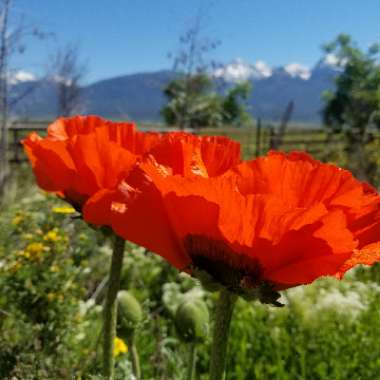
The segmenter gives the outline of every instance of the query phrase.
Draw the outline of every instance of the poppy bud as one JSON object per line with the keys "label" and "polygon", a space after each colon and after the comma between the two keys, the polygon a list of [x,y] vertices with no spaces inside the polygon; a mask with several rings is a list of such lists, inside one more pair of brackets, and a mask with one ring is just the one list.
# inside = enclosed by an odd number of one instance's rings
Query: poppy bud
{"label": "poppy bud", "polygon": [[208,334],[209,326],[209,316],[206,304],[201,300],[188,299],[181,303],[177,309],[175,316],[175,325],[180,338],[186,343],[203,341]]}
{"label": "poppy bud", "polygon": [[140,304],[132,294],[127,291],[123,290],[119,291],[117,299],[118,299],[118,316],[120,328],[121,332],[126,335],[130,335],[134,330],[137,324],[141,321],[143,316],[142,311]]}

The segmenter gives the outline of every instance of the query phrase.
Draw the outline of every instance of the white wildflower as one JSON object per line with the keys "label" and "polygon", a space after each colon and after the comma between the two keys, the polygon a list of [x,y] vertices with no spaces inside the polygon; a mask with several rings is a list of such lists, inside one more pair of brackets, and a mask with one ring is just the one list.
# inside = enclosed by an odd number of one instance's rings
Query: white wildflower
{"label": "white wildflower", "polygon": [[364,299],[360,295],[360,294],[354,291],[349,291],[343,294],[339,289],[331,289],[327,291],[323,290],[319,296],[318,302],[316,303],[314,308],[316,312],[321,312],[329,310],[333,311],[344,316],[357,317],[362,311],[366,309],[367,305]]}
{"label": "white wildflower", "polygon": [[86,336],[85,335],[82,331],[81,333],[78,333],[75,337],[75,338],[78,342],[84,340]]}
{"label": "white wildflower", "polygon": [[81,316],[84,316],[95,304],[95,300],[91,298],[86,301],[80,301],[79,304],[79,309],[78,311]]}

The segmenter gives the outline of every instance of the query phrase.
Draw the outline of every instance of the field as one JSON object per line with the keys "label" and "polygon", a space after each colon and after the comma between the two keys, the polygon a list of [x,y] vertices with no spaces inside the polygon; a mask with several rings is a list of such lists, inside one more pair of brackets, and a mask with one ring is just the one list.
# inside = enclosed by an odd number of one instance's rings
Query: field
{"label": "field", "polygon": [[[101,355],[101,307],[105,294],[105,286],[111,254],[111,241],[103,231],[90,228],[81,220],[68,213],[63,201],[38,189],[28,164],[23,161],[11,165],[11,174],[1,201],[0,230],[0,379],[100,379]],[[309,286],[294,288],[283,292],[281,300],[286,307],[277,308],[255,302],[238,301],[232,324],[226,380],[376,380],[380,378],[380,265],[360,267],[349,272],[343,281],[324,277]],[[128,244],[122,274],[122,288],[130,290],[142,306],[143,316],[136,329],[135,341],[141,364],[142,379],[185,380],[189,346],[179,339],[174,322],[176,308],[185,299],[203,298],[211,312],[216,294],[204,291],[196,280],[185,274],[180,274],[157,256],[132,244]],[[348,153],[342,136],[329,136],[322,130],[309,132],[295,128],[286,134],[280,147],[286,150],[297,149],[310,151],[319,159],[355,170],[358,164],[356,156]],[[258,149],[256,128],[236,130],[230,129],[215,131],[241,141],[245,158],[264,153],[270,146],[269,129],[263,129]],[[196,380],[208,380],[208,372],[210,337],[197,346]],[[132,379],[131,347],[127,352],[116,352],[116,379]],[[377,168],[380,158],[378,142],[376,138],[365,148],[366,160]],[[368,177],[375,186],[380,186],[378,170],[372,169]],[[201,133],[212,134],[215,130],[206,130]]]}

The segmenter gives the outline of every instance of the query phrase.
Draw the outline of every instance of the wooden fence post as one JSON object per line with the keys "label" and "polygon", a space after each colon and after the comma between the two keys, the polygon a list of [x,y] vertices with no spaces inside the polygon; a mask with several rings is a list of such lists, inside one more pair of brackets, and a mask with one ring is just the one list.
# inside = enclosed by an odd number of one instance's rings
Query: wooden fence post
{"label": "wooden fence post", "polygon": [[277,145],[277,138],[274,127],[273,126],[269,126],[269,149],[276,149]]}
{"label": "wooden fence post", "polygon": [[19,142],[18,135],[18,131],[16,128],[12,130],[13,134],[13,149],[14,153],[13,156],[13,160],[15,163],[19,163],[20,162],[19,153]]}
{"label": "wooden fence post", "polygon": [[9,166],[8,147],[9,149],[8,140],[8,126],[7,122],[3,120],[2,123],[1,129],[0,150],[0,195],[3,191],[5,186],[5,183],[9,174]]}
{"label": "wooden fence post", "polygon": [[261,155],[261,134],[262,130],[261,119],[259,118],[257,119],[256,132],[256,149],[255,156],[258,157]]}

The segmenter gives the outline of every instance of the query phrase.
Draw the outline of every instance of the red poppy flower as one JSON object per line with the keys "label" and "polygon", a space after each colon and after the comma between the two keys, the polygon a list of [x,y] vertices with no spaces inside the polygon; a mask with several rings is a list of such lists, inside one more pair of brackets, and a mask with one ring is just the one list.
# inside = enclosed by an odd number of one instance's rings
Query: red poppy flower
{"label": "red poppy flower", "polygon": [[196,176],[213,177],[221,175],[231,168],[240,163],[240,144],[229,138],[221,136],[197,136],[192,134],[180,132],[172,132],[164,135],[160,142],[149,152],[154,158],[156,162],[168,168],[172,175],[180,175],[186,177]]}
{"label": "red poppy flower", "polygon": [[69,118],[60,118],[48,127],[47,135],[44,139],[32,132],[23,142],[27,154],[32,164],[38,185],[44,190],[54,192],[62,197],[79,209],[89,196],[104,188],[114,188],[131,168],[139,155],[143,154],[156,144],[161,137],[159,133],[146,133],[138,132],[133,123],[119,123],[111,122],[95,116],[77,116]]}
{"label": "red poppy flower", "polygon": [[[186,178],[201,177],[207,178],[219,176],[223,174],[231,168],[240,163],[240,144],[228,138],[220,136],[196,136],[191,134],[178,132],[164,134],[161,139],[148,153],[147,161],[153,160],[166,175],[175,175]],[[84,209],[85,219],[92,224],[101,225],[110,225],[111,221],[111,204],[118,195],[119,190],[115,187],[114,189],[104,189],[96,194],[88,200]],[[128,187],[129,179],[126,175],[126,179],[121,183],[120,188]]]}
{"label": "red poppy flower", "polygon": [[[278,290],[309,283],[322,276],[342,276],[348,269],[357,264],[371,264],[380,260],[380,197],[373,188],[354,179],[349,172],[327,164],[323,164],[302,153],[285,154],[272,152],[265,157],[242,163],[222,176],[211,178],[199,176],[185,177],[171,174],[166,167],[158,164],[151,158],[133,169],[117,191],[92,200],[90,208],[94,208],[105,200],[113,206],[109,221],[116,233],[126,239],[143,246],[163,257],[176,267],[196,275],[203,275],[239,294],[249,297],[264,289]],[[265,303],[276,299],[266,298],[265,292],[260,294]]]}
{"label": "red poppy flower", "polygon": [[61,118],[49,126],[47,136],[43,139],[35,133],[30,134],[23,142],[26,151],[32,164],[38,185],[44,190],[54,192],[65,199],[80,211],[88,199],[99,191],[115,189],[119,183],[127,174],[140,157],[149,152],[157,161],[170,169],[172,173],[187,176],[196,175],[213,176],[220,175],[234,165],[240,162],[240,144],[225,137],[200,137],[185,133],[175,132],[166,134],[138,132],[133,123],[120,123],[108,121],[95,116],[78,116],[69,118]]}

